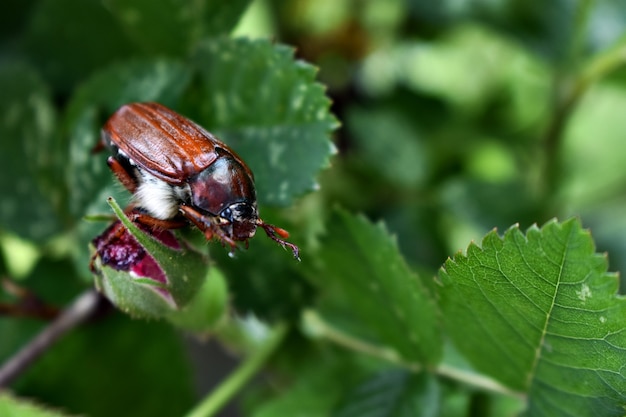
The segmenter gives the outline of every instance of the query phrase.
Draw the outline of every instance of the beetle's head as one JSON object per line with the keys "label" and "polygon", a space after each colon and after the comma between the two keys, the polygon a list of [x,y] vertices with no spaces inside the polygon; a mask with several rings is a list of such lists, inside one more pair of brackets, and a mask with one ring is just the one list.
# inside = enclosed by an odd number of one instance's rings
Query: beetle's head
{"label": "beetle's head", "polygon": [[223,209],[219,216],[224,220],[223,228],[229,228],[228,232],[233,240],[241,241],[246,240],[254,236],[256,230],[258,219],[258,215],[256,207],[247,202],[237,202],[230,205]]}

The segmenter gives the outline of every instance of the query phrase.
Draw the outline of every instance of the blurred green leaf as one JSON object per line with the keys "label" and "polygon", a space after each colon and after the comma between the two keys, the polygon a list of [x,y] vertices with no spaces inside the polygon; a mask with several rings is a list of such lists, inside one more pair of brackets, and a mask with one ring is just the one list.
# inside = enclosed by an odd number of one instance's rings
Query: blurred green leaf
{"label": "blurred green leaf", "polygon": [[4,196],[0,203],[0,226],[17,234],[26,239],[42,240],[50,236],[61,228],[60,222],[52,202],[56,190],[46,190],[42,187],[47,181],[45,168],[55,156],[42,151],[51,147],[56,120],[55,113],[47,88],[33,68],[24,64],[4,62],[0,66],[0,117],[0,164],[4,173],[0,177],[0,194]]}
{"label": "blurred green leaf", "polygon": [[[0,362],[2,363],[17,351],[26,343],[43,327],[45,323],[35,320],[9,317],[5,316],[0,316],[0,334],[2,334],[2,343],[0,343]],[[15,302],[15,297],[5,297],[5,291],[0,292],[2,302]]]}
{"label": "blurred green leaf", "polygon": [[[126,416],[181,416],[193,404],[195,397],[192,385],[191,371],[179,336],[171,326],[162,323],[130,320],[123,315],[109,315],[69,334],[48,350],[44,356],[23,374],[14,386],[21,396],[35,398],[53,407],[61,407],[68,412],[95,417]],[[138,393],[146,393],[146,398],[138,399]],[[158,401],[154,399],[167,399],[167,401]]]}
{"label": "blurred green leaf", "polygon": [[111,174],[105,161],[107,156],[103,153],[97,156],[93,155],[92,150],[99,140],[99,132],[109,116],[123,104],[136,101],[156,101],[169,106],[174,105],[190,82],[190,70],[179,61],[160,59],[155,60],[129,61],[100,71],[87,80],[75,93],[68,107],[64,124],[69,140],[69,161],[66,165],[67,181],[72,192],[70,196],[69,209],[76,217],[86,214],[85,209],[109,183],[116,181]]}
{"label": "blurred green leaf", "polygon": [[68,416],[68,414],[57,411],[50,410],[46,407],[38,405],[31,400],[23,400],[13,396],[6,392],[0,393],[0,415],[7,417],[57,417]]}
{"label": "blurred green leaf", "polygon": [[263,389],[256,392],[260,401],[248,415],[255,417],[270,417],[281,416],[326,417],[330,415],[337,404],[350,388],[354,386],[365,376],[364,371],[351,353],[311,344],[304,340],[290,340],[290,342],[277,360],[276,368],[283,370],[289,375],[291,369],[298,369],[297,374],[291,376],[292,380],[288,386],[282,387],[278,385],[283,378],[277,378],[274,386],[279,389]]}
{"label": "blurred green leaf", "polygon": [[471,244],[466,255],[459,254],[447,262],[440,272],[441,286],[439,292],[444,321],[449,335],[461,353],[467,357],[476,369],[494,377],[513,389],[528,393],[527,416],[612,416],[624,414],[626,379],[623,374],[623,353],[626,348],[625,319],[626,301],[615,296],[618,282],[617,277],[606,272],[606,257],[594,253],[594,245],[588,233],[583,230],[576,219],[562,223],[550,222],[540,229],[533,227],[524,236],[517,227],[510,228],[502,239],[493,231],[482,240],[482,247]]}
{"label": "blurred green leaf", "polygon": [[626,3],[620,0],[605,0],[595,2],[590,13],[588,33],[591,45],[594,50],[600,50],[614,44],[619,38],[623,37],[626,30]]}
{"label": "blurred green leaf", "polygon": [[222,320],[226,317],[228,304],[228,299],[229,295],[227,285],[223,274],[215,267],[210,267],[206,278],[197,292],[188,304],[179,311],[172,313],[167,316],[167,320],[180,328],[197,333],[208,331],[220,325]]}
{"label": "blurred green leaf", "polygon": [[353,134],[358,154],[354,157],[367,166],[364,168],[386,177],[388,181],[397,185],[407,187],[416,186],[423,182],[430,168],[429,159],[418,128],[402,114],[392,109],[378,108],[373,110],[352,107],[346,117],[347,126]]}
{"label": "blurred green leaf", "polygon": [[219,0],[202,1],[180,0],[171,0],[155,2],[150,0],[112,0],[107,2],[107,6],[116,17],[131,39],[144,50],[152,54],[162,53],[177,56],[185,56],[200,38],[230,33],[249,4],[251,0],[239,0],[226,3]]}
{"label": "blurred green leaf", "polygon": [[408,371],[394,369],[377,374],[360,385],[344,398],[343,403],[332,416],[339,417],[409,417],[413,416],[430,417],[435,417],[439,416],[440,389],[435,378],[427,373],[423,373],[415,375]]}
{"label": "blurred green leaf", "polygon": [[21,31],[23,26],[28,18],[32,8],[40,0],[3,0],[3,12],[0,16],[0,42],[2,43],[7,42],[9,47],[12,47],[11,43],[18,43],[15,34]]}
{"label": "blurred green leaf", "polygon": [[75,273],[71,260],[67,258],[62,258],[46,256],[39,259],[34,268],[26,278],[26,279],[19,284],[26,287],[35,294],[42,300],[52,305],[60,308],[74,299],[78,293],[85,289],[85,284]]}
{"label": "blurred green leaf", "polygon": [[312,267],[311,259],[307,258],[308,254],[302,253],[303,259],[301,263],[295,260],[292,255],[267,237],[263,231],[257,231],[257,236],[250,241],[249,249],[235,252],[235,257],[231,258],[226,250],[214,243],[211,248],[211,256],[216,262],[227,277],[229,290],[232,297],[233,307],[241,314],[247,314],[251,313],[263,320],[297,322],[301,310],[312,303],[314,291],[310,283],[302,277],[303,271]]}
{"label": "blurred green leaf", "polygon": [[201,103],[201,124],[221,137],[248,163],[255,175],[258,197],[261,204],[288,205],[297,196],[316,188],[315,177],[321,169],[328,166],[330,156],[335,152],[329,136],[338,124],[329,111],[330,102],[326,96],[323,86],[315,82],[316,71],[314,67],[301,61],[294,61],[293,49],[266,41],[221,38],[204,44],[195,54],[194,61],[201,76],[206,97]]}
{"label": "blurred green leaf", "polygon": [[324,309],[333,306],[363,323],[376,338],[376,342],[393,349],[406,360],[430,364],[437,363],[441,355],[442,347],[434,302],[426,288],[408,267],[400,254],[394,241],[382,225],[373,225],[364,218],[354,216],[342,211],[336,211],[328,226],[329,235],[322,243],[322,248],[318,256],[320,268],[316,273],[316,283],[324,292],[328,305],[322,304],[322,314]]}
{"label": "blurred green leaf", "polygon": [[506,34],[530,48],[535,52],[554,62],[562,62],[570,58],[572,43],[576,35],[576,19],[577,7],[585,7],[582,3],[565,0],[554,0],[550,2],[546,2],[539,0],[500,0],[495,2],[486,0],[475,0],[474,15],[491,24]]}
{"label": "blurred green leaf", "polygon": [[579,209],[595,205],[604,200],[607,196],[622,195],[626,181],[626,172],[623,168],[626,164],[626,153],[622,152],[626,122],[621,111],[626,105],[626,90],[625,86],[608,84],[597,86],[585,96],[574,113],[563,143],[563,165],[564,171],[561,175],[562,184],[561,189],[563,200]]}
{"label": "blurred green leaf", "polygon": [[66,95],[83,79],[94,71],[119,59],[128,58],[137,51],[135,47],[126,37],[121,27],[103,6],[103,2],[92,0],[41,0],[35,5],[24,36],[25,51],[33,63],[41,72],[46,80],[51,84],[53,91]]}

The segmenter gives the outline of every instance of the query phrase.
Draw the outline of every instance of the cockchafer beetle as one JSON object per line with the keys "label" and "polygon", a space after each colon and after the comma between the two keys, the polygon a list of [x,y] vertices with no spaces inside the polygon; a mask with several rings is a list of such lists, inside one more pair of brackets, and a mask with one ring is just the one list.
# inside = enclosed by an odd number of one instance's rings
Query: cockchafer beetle
{"label": "cockchafer beetle", "polygon": [[120,181],[133,195],[133,201],[126,212],[133,213],[133,220],[154,228],[172,229],[185,226],[189,221],[203,232],[207,240],[217,238],[224,245],[229,245],[232,253],[238,241],[247,242],[254,235],[257,227],[261,227],[271,239],[292,250],[295,258],[299,260],[299,247],[284,240],[290,235],[283,229],[264,222],[259,216],[253,174],[244,161],[229,147],[209,132],[195,123],[158,103],[148,102],[125,104],[111,116],[102,129],[100,148],[107,146],[112,153],[107,162],[111,170]]}

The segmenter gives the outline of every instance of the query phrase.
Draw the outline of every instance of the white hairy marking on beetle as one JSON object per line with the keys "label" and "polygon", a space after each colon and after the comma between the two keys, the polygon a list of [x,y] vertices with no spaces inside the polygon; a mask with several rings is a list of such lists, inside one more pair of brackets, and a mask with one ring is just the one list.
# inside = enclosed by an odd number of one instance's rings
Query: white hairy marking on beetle
{"label": "white hairy marking on beetle", "polygon": [[138,168],[139,175],[138,178],[139,185],[134,195],[134,199],[138,207],[145,209],[151,216],[163,220],[173,219],[179,212],[179,207],[182,201],[186,200],[190,192],[188,185],[178,186],[174,186],[166,182],[155,177],[144,170]]}

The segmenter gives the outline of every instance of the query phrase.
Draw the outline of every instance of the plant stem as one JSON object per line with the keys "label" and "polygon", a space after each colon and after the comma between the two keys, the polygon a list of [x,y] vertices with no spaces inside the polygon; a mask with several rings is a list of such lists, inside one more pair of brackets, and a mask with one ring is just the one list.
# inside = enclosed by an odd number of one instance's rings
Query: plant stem
{"label": "plant stem", "polygon": [[207,396],[192,410],[188,413],[186,417],[207,417],[215,415],[252,377],[256,375],[269,358],[281,344],[287,333],[288,327],[284,324],[280,324],[273,329],[266,341],[233,372],[214,390]]}
{"label": "plant stem", "polygon": [[488,391],[520,399],[524,399],[525,395],[519,392],[512,390],[496,381],[483,375],[452,367],[445,364],[440,364],[436,369],[436,374],[460,382]]}
{"label": "plant stem", "polygon": [[338,329],[333,327],[327,323],[315,311],[309,310],[304,312],[303,317],[303,324],[309,332],[317,336],[321,336],[333,342],[350,350],[368,355],[369,356],[378,358],[416,372],[422,370],[422,365],[411,363],[402,360],[398,353],[392,349],[381,347],[365,342]]}
{"label": "plant stem", "polygon": [[[321,316],[310,309],[303,314],[303,324],[306,330],[317,337],[322,337],[347,349],[368,355],[407,369],[413,372],[420,372],[425,368],[420,364],[414,363],[403,360],[394,350],[374,345],[347,334],[325,322]],[[449,366],[445,364],[440,364],[434,371],[435,374],[488,391],[509,396],[520,399],[524,398],[523,394],[512,390],[492,379],[482,375]]]}

